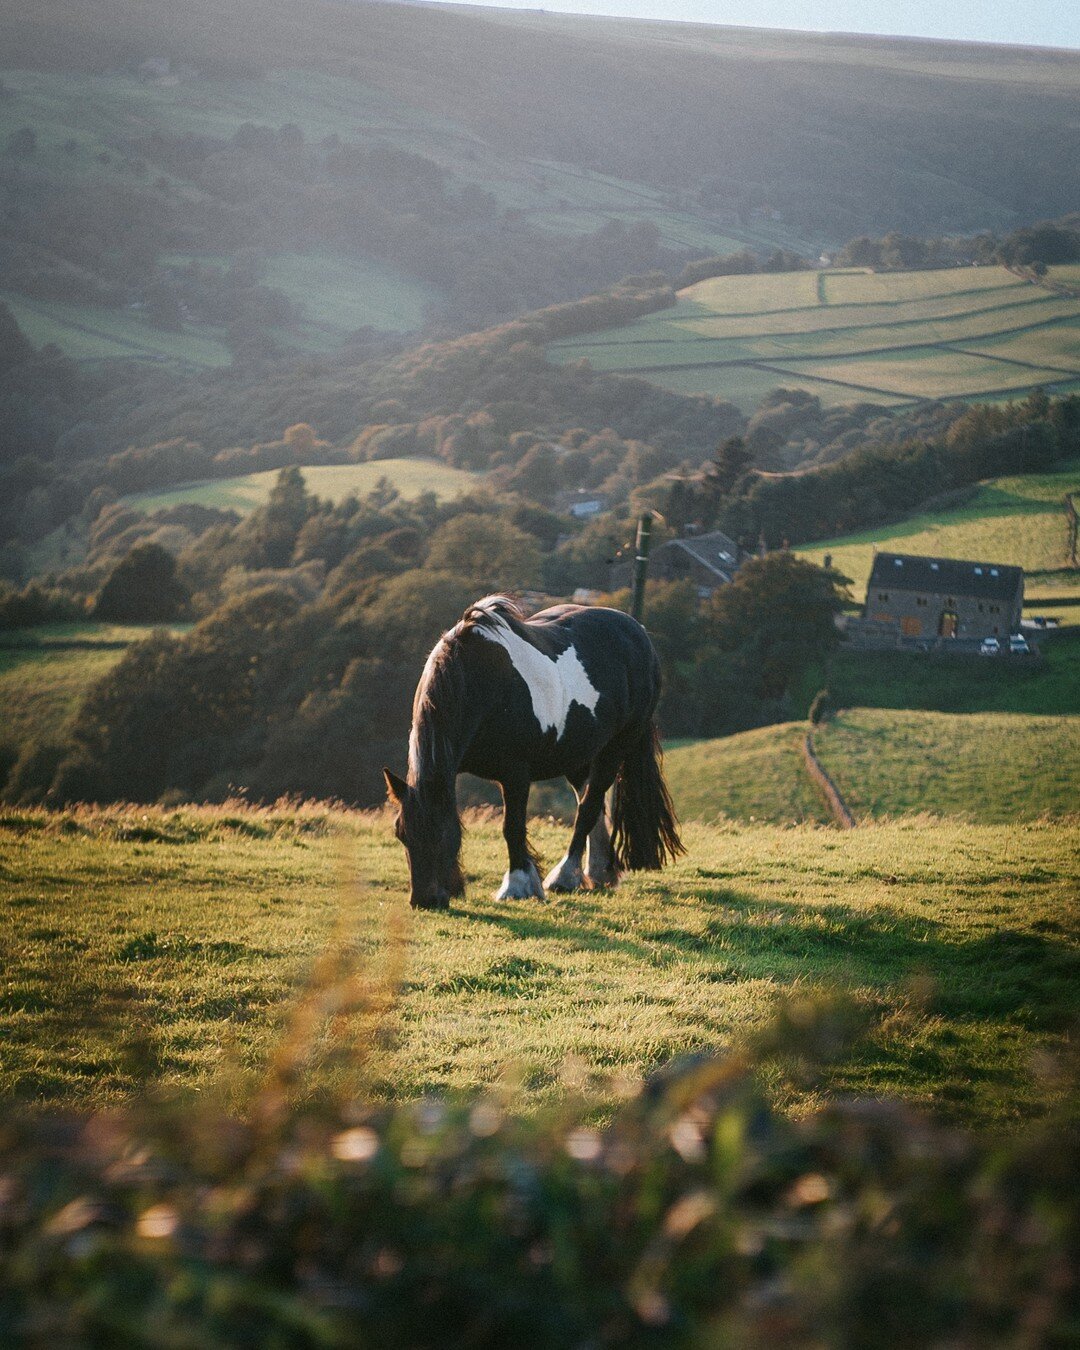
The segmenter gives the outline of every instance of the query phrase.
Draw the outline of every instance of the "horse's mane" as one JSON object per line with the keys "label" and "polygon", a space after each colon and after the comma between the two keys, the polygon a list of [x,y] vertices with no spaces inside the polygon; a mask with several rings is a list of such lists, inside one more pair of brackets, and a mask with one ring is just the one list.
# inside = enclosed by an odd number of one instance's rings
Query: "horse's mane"
{"label": "horse's mane", "polygon": [[456,759],[468,703],[464,668],[460,656],[460,638],[473,629],[492,628],[502,621],[514,626],[524,623],[526,616],[516,602],[504,595],[489,595],[469,606],[458,623],[444,634],[430,653],[415,694],[409,748],[409,783],[415,786],[423,782],[425,791],[437,795],[445,793],[452,799],[454,795]]}

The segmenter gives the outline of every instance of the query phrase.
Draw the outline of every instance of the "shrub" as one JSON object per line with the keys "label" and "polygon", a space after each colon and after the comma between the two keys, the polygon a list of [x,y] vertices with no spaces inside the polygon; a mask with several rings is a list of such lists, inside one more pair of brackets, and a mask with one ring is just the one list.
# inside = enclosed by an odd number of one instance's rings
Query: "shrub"
{"label": "shrub", "polygon": [[[497,1097],[450,1105],[434,1099],[389,1108],[364,1101],[288,1110],[284,1102],[298,1062],[294,1043],[242,1121],[205,1101],[145,1104],[101,1118],[9,1117],[0,1135],[4,1203],[0,1264],[0,1330],[7,1345],[356,1347],[779,1346],[1066,1346],[1079,1327],[1075,1277],[1080,1149],[1075,1108],[1009,1142],[964,1135],[882,1101],[838,1103],[796,1123],[769,1105],[758,1084],[778,1063],[809,1078],[815,1061],[835,1055],[850,1033],[848,1013],[837,1009],[794,1007],[747,1057],[693,1058],[662,1073],[599,1130],[568,1104],[542,1119],[516,1119]],[[344,979],[332,998],[324,987],[311,1002],[332,1018],[343,1010]]]}

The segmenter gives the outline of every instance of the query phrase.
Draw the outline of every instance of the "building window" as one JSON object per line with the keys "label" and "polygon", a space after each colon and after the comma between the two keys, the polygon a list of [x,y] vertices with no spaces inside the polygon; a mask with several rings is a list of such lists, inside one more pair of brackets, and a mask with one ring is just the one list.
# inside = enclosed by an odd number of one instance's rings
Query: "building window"
{"label": "building window", "polygon": [[889,594],[887,593],[879,592],[878,599],[879,597],[879,601],[888,602],[889,598]]}

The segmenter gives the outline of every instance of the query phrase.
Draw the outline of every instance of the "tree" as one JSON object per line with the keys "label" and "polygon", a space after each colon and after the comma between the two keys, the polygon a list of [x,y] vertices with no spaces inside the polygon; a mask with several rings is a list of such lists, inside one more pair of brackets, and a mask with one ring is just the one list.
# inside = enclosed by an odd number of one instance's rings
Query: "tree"
{"label": "tree", "polygon": [[480,589],[488,590],[529,587],[537,584],[540,567],[540,554],[534,539],[519,528],[496,516],[465,512],[440,525],[432,538],[427,561],[428,568],[453,573],[473,580]]}
{"label": "tree", "polygon": [[736,436],[728,439],[720,446],[709,475],[711,481],[722,495],[727,495],[731,491],[738,479],[752,463],[752,455],[741,437]]}
{"label": "tree", "polygon": [[94,608],[94,617],[99,620],[136,623],[170,622],[180,616],[189,599],[188,592],[176,576],[176,561],[169,552],[157,544],[148,543],[135,546],[114,569],[98,595]]}
{"label": "tree", "polygon": [[759,698],[779,699],[808,667],[831,651],[840,639],[834,622],[846,596],[847,579],[782,551],[747,561],[730,584],[713,593],[705,618],[707,640],[721,652],[741,654],[748,662]]}

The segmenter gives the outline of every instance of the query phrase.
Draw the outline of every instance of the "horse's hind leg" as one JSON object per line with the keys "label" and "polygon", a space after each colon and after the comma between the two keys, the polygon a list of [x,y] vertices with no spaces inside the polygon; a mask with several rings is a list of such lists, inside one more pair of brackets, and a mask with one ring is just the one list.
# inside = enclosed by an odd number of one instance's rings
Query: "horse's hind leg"
{"label": "horse's hind leg", "polygon": [[529,847],[527,837],[527,808],[530,784],[527,774],[504,781],[501,785],[504,803],[503,832],[508,851],[508,869],[494,898],[498,900],[512,898],[544,897],[544,891],[534,857]]}
{"label": "horse's hind leg", "polygon": [[[621,753],[609,745],[599,754],[591,767],[584,792],[579,794],[579,802],[572,837],[566,854],[545,878],[544,885],[548,891],[568,892],[578,889],[586,884],[601,885],[611,884],[616,880],[607,828],[604,818],[605,796],[615,779],[621,760]],[[590,849],[587,871],[582,864],[587,844]]]}

